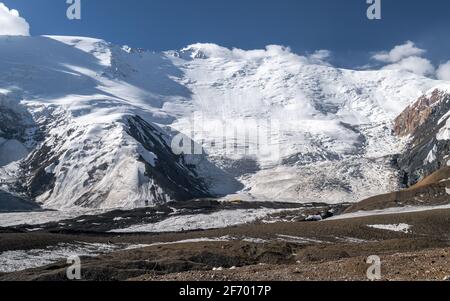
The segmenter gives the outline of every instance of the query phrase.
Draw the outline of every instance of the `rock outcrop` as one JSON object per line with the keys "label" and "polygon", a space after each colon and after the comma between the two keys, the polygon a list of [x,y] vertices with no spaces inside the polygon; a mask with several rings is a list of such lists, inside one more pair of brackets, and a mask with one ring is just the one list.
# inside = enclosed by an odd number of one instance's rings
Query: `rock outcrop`
{"label": "rock outcrop", "polygon": [[395,124],[394,129],[397,136],[404,137],[415,133],[417,129],[425,123],[434,112],[434,107],[440,103],[450,100],[450,95],[443,91],[437,89],[432,92],[431,96],[427,96],[425,95],[421,97],[413,104],[407,107],[395,120]]}
{"label": "rock outcrop", "polygon": [[450,141],[441,137],[440,133],[444,130],[447,125],[446,123],[450,116],[450,94],[442,90],[435,89],[430,95],[421,97],[412,105],[407,108],[395,121],[395,132],[400,137],[410,136],[409,146],[405,152],[399,157],[398,162],[399,167],[402,172],[402,183],[405,187],[409,187],[417,183],[438,170],[448,165],[448,156],[450,152]]}

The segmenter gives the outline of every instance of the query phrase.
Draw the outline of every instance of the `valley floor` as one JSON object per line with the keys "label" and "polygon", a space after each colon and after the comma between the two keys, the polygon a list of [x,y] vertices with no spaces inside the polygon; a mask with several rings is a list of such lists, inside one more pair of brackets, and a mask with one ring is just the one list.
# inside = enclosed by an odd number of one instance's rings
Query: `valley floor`
{"label": "valley floor", "polygon": [[[82,258],[82,280],[134,280],[143,281],[166,280],[354,280],[367,280],[366,272],[370,265],[365,262],[369,256],[376,255],[381,258],[382,280],[444,280],[450,277],[450,209],[439,209],[420,212],[380,215],[314,222],[299,221],[266,223],[259,221],[249,224],[221,229],[186,231],[174,233],[106,233],[53,229],[28,232],[15,228],[5,228],[0,231],[0,258],[5,259],[5,254],[27,254],[63,245],[69,248],[79,245],[111,246],[101,253]],[[0,280],[65,280],[67,265],[65,259],[42,267],[0,274]]]}
{"label": "valley floor", "polygon": [[[314,263],[306,262],[299,262],[295,264],[283,264],[279,265],[269,264],[255,265],[217,271],[193,271],[163,275],[147,275],[130,279],[134,281],[249,281],[368,281],[366,274],[367,266],[365,262],[366,258],[360,256],[335,260],[325,260]],[[449,279],[450,263],[448,259],[450,255],[450,248],[441,248],[421,251],[391,254],[383,256],[383,270],[382,279],[392,281],[440,281]]]}

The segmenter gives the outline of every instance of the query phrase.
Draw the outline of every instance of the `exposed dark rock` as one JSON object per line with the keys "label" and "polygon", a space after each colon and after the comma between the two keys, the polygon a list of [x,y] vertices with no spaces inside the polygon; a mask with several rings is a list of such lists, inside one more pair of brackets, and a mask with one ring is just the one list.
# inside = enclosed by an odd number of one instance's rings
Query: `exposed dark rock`
{"label": "exposed dark rock", "polygon": [[[433,92],[431,97],[423,96],[414,104],[409,107],[396,119],[395,128],[396,134],[400,136],[412,135],[407,151],[398,158],[398,165],[401,171],[401,176],[400,181],[406,187],[413,185],[441,168],[446,166],[450,152],[450,141],[439,141],[436,137],[440,130],[445,125],[446,121],[441,119],[450,111],[450,95],[441,91],[437,90]],[[433,155],[432,160],[428,160],[430,155]]]}
{"label": "exposed dark rock", "polygon": [[[141,158],[141,161],[145,163],[146,167],[146,175],[154,180],[155,184],[163,189],[165,194],[169,196],[172,200],[183,201],[198,198],[212,197],[203,181],[198,176],[194,168],[186,164],[182,155],[175,155],[172,151],[170,146],[163,135],[163,131],[148,123],[138,116],[132,116],[127,121],[128,127],[126,132],[144,146],[144,148],[156,155],[157,159],[154,166]],[[156,188],[153,192],[156,202],[161,204],[167,202],[163,195],[156,195]]]}
{"label": "exposed dark rock", "polygon": [[396,119],[394,128],[396,135],[403,137],[415,133],[419,127],[428,122],[430,116],[436,114],[436,110],[435,105],[437,104],[442,105],[440,104],[446,103],[450,100],[450,96],[444,92],[439,90],[435,90],[430,97],[424,96],[420,97],[415,103],[411,105],[400,114]]}

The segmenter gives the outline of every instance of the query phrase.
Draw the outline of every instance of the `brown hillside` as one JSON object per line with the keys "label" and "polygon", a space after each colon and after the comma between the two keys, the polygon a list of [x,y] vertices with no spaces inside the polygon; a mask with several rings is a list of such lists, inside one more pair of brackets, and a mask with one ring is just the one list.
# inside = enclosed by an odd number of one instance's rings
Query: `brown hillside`
{"label": "brown hillside", "polygon": [[447,191],[450,186],[450,167],[446,167],[434,173],[417,184],[408,189],[401,191],[380,195],[364,200],[348,208],[344,213],[350,213],[360,211],[376,210],[389,208],[409,206],[437,206],[450,204],[450,195]]}

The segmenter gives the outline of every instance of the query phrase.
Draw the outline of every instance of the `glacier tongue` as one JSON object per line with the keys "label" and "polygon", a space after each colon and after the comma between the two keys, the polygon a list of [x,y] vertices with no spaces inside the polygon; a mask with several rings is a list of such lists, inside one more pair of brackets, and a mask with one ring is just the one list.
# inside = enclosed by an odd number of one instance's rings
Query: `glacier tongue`
{"label": "glacier tongue", "polygon": [[[368,71],[343,70],[294,54],[286,47],[270,46],[263,50],[246,51],[209,44],[196,44],[179,51],[157,53],[112,45],[102,40],[79,37],[47,37],[0,37],[0,95],[14,94],[25,116],[15,128],[20,129],[19,138],[5,135],[6,126],[0,127],[0,145],[15,138],[28,150],[13,158],[2,158],[7,163],[20,159],[20,174],[17,178],[23,192],[42,203],[45,207],[58,209],[78,207],[105,208],[134,208],[169,201],[232,194],[241,191],[261,199],[302,202],[317,201],[331,202],[350,201],[391,190],[396,174],[386,158],[397,153],[404,144],[393,137],[391,122],[410,102],[440,82],[431,79],[396,70]],[[170,140],[180,132],[202,146],[202,155],[174,155]],[[258,141],[247,134],[255,132],[256,127],[261,136],[271,136],[270,143],[258,143],[263,149],[256,152],[249,151]],[[5,109],[12,107],[3,101],[0,105],[0,121],[7,115]],[[276,136],[272,134],[268,122],[276,125]]]}

